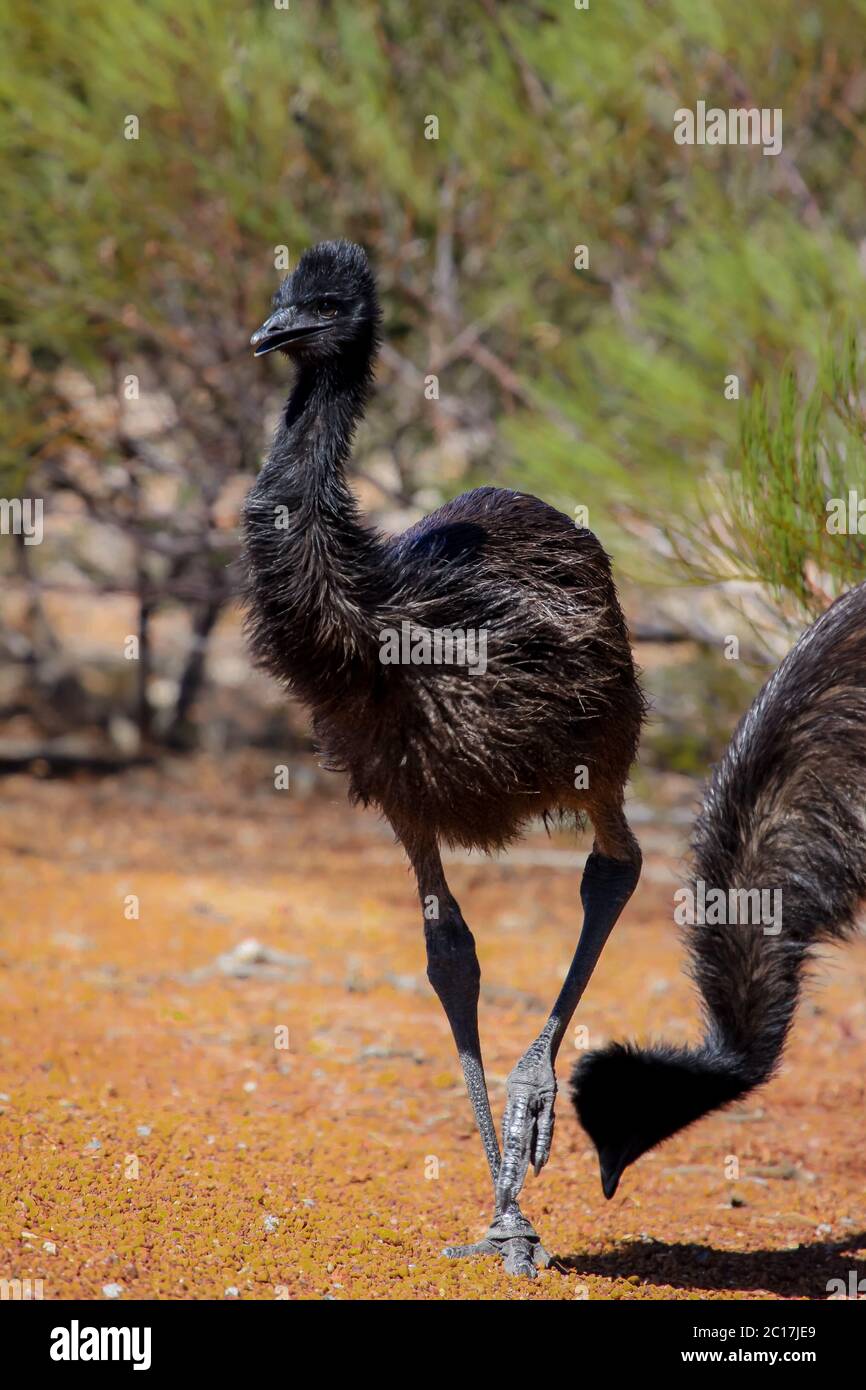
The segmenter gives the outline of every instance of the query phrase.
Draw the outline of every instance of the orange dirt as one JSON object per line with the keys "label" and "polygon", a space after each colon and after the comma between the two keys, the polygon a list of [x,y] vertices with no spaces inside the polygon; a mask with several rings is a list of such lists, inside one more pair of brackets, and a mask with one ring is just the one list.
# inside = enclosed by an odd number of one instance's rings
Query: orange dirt
{"label": "orange dirt", "polygon": [[[348,809],[335,780],[332,800],[273,792],[270,766],[248,759],[219,766],[201,761],[82,784],[6,779],[3,790],[2,1014],[0,1278],[42,1278],[44,1298],[99,1297],[113,1284],[128,1298],[323,1298],[497,1299],[827,1297],[827,1280],[866,1274],[866,1198],[863,1179],[866,941],[820,965],[824,985],[802,1007],[783,1072],[751,1102],[698,1125],[628,1171],[613,1203],[603,1202],[593,1153],[561,1088],[552,1164],[524,1191],[524,1207],[563,1266],[531,1282],[509,1280],[494,1261],[447,1262],[440,1247],[478,1237],[491,1217],[486,1174],[447,1025],[425,979],[418,908],[402,856],[375,817]],[[568,839],[534,834],[505,862],[454,859],[449,878],[477,937],[484,975],[481,1025],[494,1109],[501,1113],[504,1077],[543,1021],[569,959],[579,921],[578,862]],[[670,915],[680,841],[659,825],[637,827],[645,852],[644,881],[612,939],[575,1021],[592,1043],[632,1034],[694,1037],[698,1019]],[[296,958],[244,979],[224,975],[215,962],[247,938]]]}

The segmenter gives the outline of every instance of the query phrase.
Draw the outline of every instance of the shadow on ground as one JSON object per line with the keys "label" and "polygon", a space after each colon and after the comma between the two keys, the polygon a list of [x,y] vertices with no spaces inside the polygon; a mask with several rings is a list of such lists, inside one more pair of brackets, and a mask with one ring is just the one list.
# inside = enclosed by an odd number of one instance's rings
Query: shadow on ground
{"label": "shadow on ground", "polygon": [[557,1264],[571,1272],[616,1280],[636,1277],[651,1284],[691,1290],[748,1290],[768,1292],[787,1298],[826,1299],[831,1292],[830,1281],[840,1280],[847,1294],[866,1274],[866,1260],[847,1253],[866,1248],[866,1230],[833,1242],[823,1241],[784,1250],[764,1249],[738,1253],[697,1244],[670,1244],[658,1241],[629,1243],[626,1247],[598,1254],[583,1253],[556,1257]]}

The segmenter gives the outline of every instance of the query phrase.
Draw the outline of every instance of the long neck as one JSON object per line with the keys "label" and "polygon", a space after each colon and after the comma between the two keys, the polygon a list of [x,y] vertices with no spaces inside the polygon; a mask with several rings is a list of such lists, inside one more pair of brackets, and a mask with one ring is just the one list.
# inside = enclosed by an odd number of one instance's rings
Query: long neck
{"label": "long neck", "polygon": [[365,407],[371,379],[370,349],[354,358],[302,367],[277,429],[270,455],[248,497],[244,518],[249,577],[248,594],[252,642],[260,662],[278,676],[313,689],[351,663],[370,660],[377,646],[377,615],[387,584],[386,553],[377,535],[361,523],[356,501],[344,477],[355,427]]}

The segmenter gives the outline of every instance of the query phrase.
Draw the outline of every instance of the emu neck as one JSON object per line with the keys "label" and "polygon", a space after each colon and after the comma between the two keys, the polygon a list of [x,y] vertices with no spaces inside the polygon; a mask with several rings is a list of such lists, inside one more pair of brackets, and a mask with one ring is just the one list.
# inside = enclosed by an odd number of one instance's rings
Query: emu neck
{"label": "emu neck", "polygon": [[271,452],[248,499],[245,515],[253,640],[263,663],[275,673],[301,685],[316,686],[317,676],[352,658],[369,658],[377,647],[377,611],[386,584],[384,547],[376,534],[362,523],[356,502],[345,476],[354,430],[368,398],[371,360],[367,354],[350,363],[343,360],[301,369],[276,432]]}
{"label": "emu neck", "polygon": [[350,497],[343,471],[349,458],[355,427],[364,410],[369,392],[370,370],[368,361],[362,361],[344,366],[341,362],[302,369],[287,402],[264,473],[270,481],[278,481],[296,500],[305,499],[315,514],[318,505],[325,502],[335,483],[340,483]]}

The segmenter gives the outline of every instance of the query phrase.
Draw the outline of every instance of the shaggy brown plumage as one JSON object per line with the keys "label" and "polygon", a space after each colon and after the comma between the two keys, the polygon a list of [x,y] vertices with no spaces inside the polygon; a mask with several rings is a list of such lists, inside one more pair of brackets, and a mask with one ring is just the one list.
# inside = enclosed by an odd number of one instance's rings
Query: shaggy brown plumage
{"label": "shaggy brown plumage", "polygon": [[699,1047],[613,1045],[586,1055],[574,1069],[571,1088],[578,1116],[598,1148],[605,1194],[613,1196],[623,1169],[650,1148],[713,1109],[741,1097],[768,1079],[778,1066],[795,1011],[812,946],[824,941],[842,941],[849,935],[866,892],[866,584],[839,598],[802,636],[744,716],[711,779],[693,838],[694,888],[780,892],[781,915],[778,923],[696,921],[684,928],[692,975],[701,994],[706,1032]]}
{"label": "shaggy brown plumage", "polygon": [[[275,306],[327,303],[345,305],[345,313],[313,337],[284,342],[299,366],[298,379],[245,510],[250,636],[256,659],[311,707],[318,740],[330,764],[347,770],[353,798],[380,806],[405,843],[434,838],[470,848],[493,849],[512,840],[533,815],[585,809],[608,822],[611,847],[616,853],[618,799],[637,749],[643,704],[607,556],[594,535],[534,496],[487,487],[459,496],[397,537],[384,537],[363,522],[345,476],[354,428],[367,402],[379,320],[374,283],[362,251],[345,243],[328,243],[308,252],[277,295]],[[483,675],[459,665],[383,665],[383,633],[406,622],[421,631],[468,630],[486,635],[487,669]],[[575,788],[578,766],[587,767],[588,790]]]}
{"label": "shaggy brown plumage", "polygon": [[[252,339],[257,353],[281,349],[297,364],[297,380],[245,510],[250,639],[258,661],[294,691],[312,711],[316,736],[330,764],[347,771],[351,797],[382,809],[411,858],[423,911],[429,975],[451,1025],[495,1188],[495,1218],[483,1241],[445,1253],[500,1254],[511,1272],[531,1275],[547,1257],[516,1201],[530,1162],[539,1171],[550,1153],[556,1085],[553,1066],[564,1031],[640,870],[640,854],[622,811],[624,785],[636,751],[644,706],[606,553],[594,535],[536,497],[485,487],[458,497],[397,537],[384,537],[362,521],[345,475],[354,429],[367,401],[380,323],[374,281],[362,249],[339,241],[312,248],[279,290],[271,317]],[[592,818],[596,841],[581,883],[584,923],[574,960],[546,1025],[509,1077],[502,1158],[489,1107],[476,1022],[480,971],[471,933],[444,877],[440,844],[491,850],[509,843],[531,817],[585,814]],[[471,637],[473,660],[385,661],[388,644],[406,629],[410,645],[457,632]]]}

